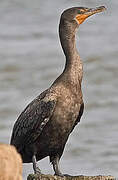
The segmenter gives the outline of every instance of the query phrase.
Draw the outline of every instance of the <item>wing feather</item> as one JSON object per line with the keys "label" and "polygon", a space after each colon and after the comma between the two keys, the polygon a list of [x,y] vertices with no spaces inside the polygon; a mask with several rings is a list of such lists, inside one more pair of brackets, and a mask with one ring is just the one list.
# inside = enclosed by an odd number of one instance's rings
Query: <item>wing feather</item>
{"label": "wing feather", "polygon": [[13,131],[11,139],[11,144],[16,146],[17,149],[19,149],[23,148],[24,145],[32,143],[38,138],[41,133],[43,129],[50,119],[50,118],[52,115],[56,104],[56,100],[48,98],[46,100],[45,95],[42,99],[39,97],[33,100],[25,109],[18,118],[15,124],[14,123]]}

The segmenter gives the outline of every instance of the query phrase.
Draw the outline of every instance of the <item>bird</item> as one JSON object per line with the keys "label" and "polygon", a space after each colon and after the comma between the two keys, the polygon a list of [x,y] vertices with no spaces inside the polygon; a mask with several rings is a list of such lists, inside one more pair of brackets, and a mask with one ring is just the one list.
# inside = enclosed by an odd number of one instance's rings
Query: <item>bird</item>
{"label": "bird", "polygon": [[106,8],[102,6],[94,8],[78,7],[74,7],[64,10],[60,17],[59,30],[59,35],[60,41],[65,57],[66,61],[65,66],[63,72],[59,76],[52,84],[52,85],[34,99],[24,110],[19,116],[14,125],[12,133],[11,140],[10,144],[15,146],[18,152],[20,153],[24,163],[33,163],[33,167],[34,173],[41,173],[41,172],[37,165],[37,161],[49,156],[50,161],[52,164],[55,175],[59,176],[63,176],[59,166],[59,162],[70,134],[71,134],[77,124],[79,123],[84,110],[84,104],[82,90],[81,86],[82,82],[83,72],[83,65],[76,47],[76,32],[85,19],[92,15],[104,11]]}

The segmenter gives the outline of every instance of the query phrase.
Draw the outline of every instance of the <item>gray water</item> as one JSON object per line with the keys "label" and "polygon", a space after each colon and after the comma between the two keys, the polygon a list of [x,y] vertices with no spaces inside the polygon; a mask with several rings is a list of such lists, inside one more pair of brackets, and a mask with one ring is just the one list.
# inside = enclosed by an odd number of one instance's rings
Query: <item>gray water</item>
{"label": "gray water", "polygon": [[[48,0],[44,1],[40,0],[1,0],[0,3],[0,142],[9,143],[10,138],[13,125],[18,116],[30,101],[32,100],[45,89],[49,87],[55,79],[62,71],[65,63],[65,59],[59,42],[58,31],[59,18],[62,11],[68,7],[77,6],[95,7],[97,6],[104,5],[107,7],[107,11],[87,19],[80,27],[77,33],[77,46],[84,65],[84,76],[82,86],[85,105],[85,111],[80,123],[75,129],[68,141],[60,164],[61,166],[62,172],[74,175],[80,174],[89,175],[94,175],[101,174],[108,175],[110,174],[118,177],[118,117],[118,45],[118,1],[114,0],[59,0]],[[43,173],[54,173],[48,159],[46,158],[38,163]],[[32,172],[32,164],[25,164],[23,167],[23,176],[25,180],[28,173]]]}

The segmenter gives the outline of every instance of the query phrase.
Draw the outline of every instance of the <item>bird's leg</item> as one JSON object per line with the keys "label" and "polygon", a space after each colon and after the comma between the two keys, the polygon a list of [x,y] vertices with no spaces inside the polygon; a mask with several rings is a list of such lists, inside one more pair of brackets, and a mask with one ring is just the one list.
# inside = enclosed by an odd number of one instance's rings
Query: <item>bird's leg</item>
{"label": "bird's leg", "polygon": [[37,166],[36,156],[34,154],[32,158],[33,165],[33,169],[35,174],[41,174],[41,172],[39,168]]}
{"label": "bird's leg", "polygon": [[64,176],[61,172],[59,168],[59,159],[61,159],[57,156],[51,161],[53,166],[53,167],[55,174],[55,175],[60,176]]}

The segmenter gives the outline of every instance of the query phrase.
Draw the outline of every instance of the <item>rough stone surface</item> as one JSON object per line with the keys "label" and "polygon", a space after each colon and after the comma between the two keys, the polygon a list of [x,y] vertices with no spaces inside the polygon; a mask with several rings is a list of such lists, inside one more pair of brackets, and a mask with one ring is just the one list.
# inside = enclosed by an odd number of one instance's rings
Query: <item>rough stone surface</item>
{"label": "rough stone surface", "polygon": [[115,177],[111,176],[100,176],[102,175],[96,176],[85,176],[81,175],[77,176],[67,176],[61,177],[57,176],[47,175],[42,174],[39,176],[34,174],[30,174],[27,178],[27,180],[115,180]]}
{"label": "rough stone surface", "polygon": [[16,147],[14,147],[10,145],[4,144],[0,144],[0,180],[22,180],[22,161],[20,156],[17,152],[15,148]]}

